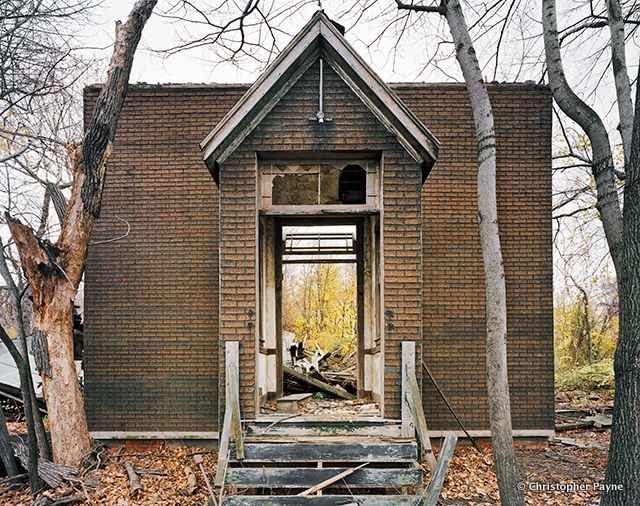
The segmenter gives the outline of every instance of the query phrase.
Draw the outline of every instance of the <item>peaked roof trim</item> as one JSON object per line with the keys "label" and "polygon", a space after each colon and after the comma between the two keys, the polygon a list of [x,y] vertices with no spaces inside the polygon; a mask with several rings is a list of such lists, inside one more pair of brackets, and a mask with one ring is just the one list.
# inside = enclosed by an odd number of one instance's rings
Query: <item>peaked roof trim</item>
{"label": "peaked roof trim", "polygon": [[439,142],[388,86],[363,60],[340,33],[323,11],[318,11],[284,50],[246,92],[200,144],[206,162],[217,183],[219,164],[225,160],[264,118],[317,58],[320,50],[331,66],[391,133],[396,136],[405,148],[422,166],[424,180],[438,155]]}

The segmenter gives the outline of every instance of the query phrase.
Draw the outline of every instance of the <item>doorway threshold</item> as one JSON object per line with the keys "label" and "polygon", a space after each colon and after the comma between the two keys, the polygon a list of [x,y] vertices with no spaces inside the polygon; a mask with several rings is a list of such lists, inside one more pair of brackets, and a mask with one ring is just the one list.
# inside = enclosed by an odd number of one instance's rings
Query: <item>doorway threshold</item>
{"label": "doorway threshold", "polygon": [[299,414],[277,413],[261,414],[254,421],[263,422],[280,422],[289,421],[298,423],[317,422],[359,422],[376,423],[389,421],[384,419],[381,415],[347,415],[339,413],[333,414],[329,413],[317,414],[297,413]]}

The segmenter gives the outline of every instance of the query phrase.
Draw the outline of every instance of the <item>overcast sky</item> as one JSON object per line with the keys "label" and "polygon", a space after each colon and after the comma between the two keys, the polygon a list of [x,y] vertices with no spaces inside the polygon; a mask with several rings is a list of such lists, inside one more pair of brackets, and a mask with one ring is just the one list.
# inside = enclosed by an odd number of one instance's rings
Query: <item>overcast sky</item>
{"label": "overcast sky", "polygon": [[[376,42],[377,37],[385,28],[391,14],[397,14],[393,0],[382,0],[371,8],[361,17],[356,17],[357,8],[348,13],[345,4],[355,5],[359,2],[349,2],[325,0],[322,7],[329,16],[347,27],[347,38],[374,69],[387,81],[447,81],[458,74],[457,65],[451,60],[442,63],[443,73],[432,66],[425,69],[425,64],[437,48],[437,43],[432,40],[419,40],[415,32],[407,29],[405,39],[397,45],[399,27],[394,27]],[[193,38],[200,33],[197,26],[172,21],[160,15],[169,8],[170,2],[161,0],[144,31],[140,49],[136,55],[132,78],[132,82],[165,83],[193,82],[200,83],[253,82],[264,66],[259,63],[245,60],[238,65],[220,64],[209,48],[191,50],[167,57],[154,51],[172,47],[180,42],[180,37]],[[109,46],[113,42],[114,20],[126,18],[134,0],[108,0],[94,14],[98,27],[88,27],[84,35],[87,45],[96,48]],[[278,29],[282,31],[277,37],[280,50],[305,25],[318,8],[314,1],[297,2],[303,6],[276,22]],[[420,16],[413,14],[411,19],[415,21],[419,19],[431,34],[442,32],[443,22],[438,15]],[[277,7],[294,3],[290,1],[268,0],[264,4],[273,4]],[[109,55],[109,50],[91,52],[105,57]],[[444,51],[450,52],[451,46]]]}

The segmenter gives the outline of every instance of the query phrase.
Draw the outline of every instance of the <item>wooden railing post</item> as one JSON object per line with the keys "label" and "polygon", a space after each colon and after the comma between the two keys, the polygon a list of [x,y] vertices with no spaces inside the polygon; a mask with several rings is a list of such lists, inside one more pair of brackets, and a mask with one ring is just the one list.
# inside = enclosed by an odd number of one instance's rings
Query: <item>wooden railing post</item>
{"label": "wooden railing post", "polygon": [[408,437],[415,437],[416,432],[421,443],[422,449],[426,454],[426,459],[429,469],[433,472],[436,467],[436,460],[432,448],[429,435],[420,392],[415,371],[415,342],[402,342],[402,364],[403,368],[402,381],[402,428],[403,436]]}
{"label": "wooden railing post", "polygon": [[225,410],[231,411],[231,439],[235,444],[236,460],[243,460],[244,456],[244,447],[242,439],[241,417],[239,395],[239,341],[227,341],[225,348],[226,378],[226,387]]}
{"label": "wooden railing post", "polygon": [[240,406],[239,397],[239,341],[225,341],[225,410],[223,424],[220,434],[218,453],[218,465],[214,484],[216,488],[220,488],[224,486],[224,481],[229,455],[229,444],[231,440],[235,443],[235,452],[237,461],[244,459],[244,448],[242,435]]}
{"label": "wooden railing post", "polygon": [[409,403],[410,401],[410,377],[415,375],[415,341],[403,341],[401,344],[401,362],[402,366],[401,377],[401,393],[402,399],[401,424],[402,433],[403,437],[415,437],[415,427]]}

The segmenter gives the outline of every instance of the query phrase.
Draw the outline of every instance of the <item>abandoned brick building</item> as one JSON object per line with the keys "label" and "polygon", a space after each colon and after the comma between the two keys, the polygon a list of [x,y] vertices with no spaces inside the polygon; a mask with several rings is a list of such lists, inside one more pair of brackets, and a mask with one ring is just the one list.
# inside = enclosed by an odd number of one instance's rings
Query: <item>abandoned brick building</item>
{"label": "abandoned brick building", "polygon": [[[282,394],[281,272],[289,227],[353,227],[347,253],[358,268],[357,396],[373,399],[381,421],[403,418],[403,359],[415,372],[431,436],[459,428],[420,363],[427,365],[459,416],[473,435],[489,435],[485,372],[485,290],[476,212],[477,153],[473,117],[464,84],[384,84],[346,41],[340,29],[319,12],[253,85],[132,85],[125,103],[108,168],[103,207],[87,262],[85,297],[85,398],[90,429],[97,438],[217,438],[222,430],[233,343],[237,343],[238,407],[244,420],[261,419],[261,406]],[[551,206],[551,96],[548,87],[528,84],[488,84],[496,121],[498,207],[508,295],[508,354],[513,420],[516,437],[544,437],[553,431],[553,368]],[[100,86],[85,89],[85,115],[89,117]]]}

